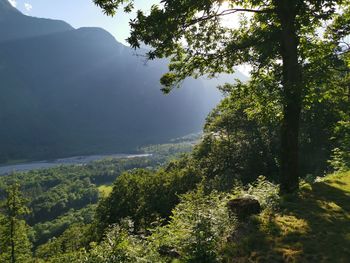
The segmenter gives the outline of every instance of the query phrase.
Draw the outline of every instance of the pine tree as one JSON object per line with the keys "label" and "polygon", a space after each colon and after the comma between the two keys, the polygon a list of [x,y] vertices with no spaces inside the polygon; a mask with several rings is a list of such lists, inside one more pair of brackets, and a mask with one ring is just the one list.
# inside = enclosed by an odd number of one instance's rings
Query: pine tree
{"label": "pine tree", "polygon": [[6,262],[17,263],[28,262],[31,258],[31,243],[28,237],[28,232],[29,228],[24,219],[23,221],[23,216],[29,213],[29,209],[25,205],[26,200],[24,199],[20,190],[20,186],[17,182],[8,187],[7,191],[7,197],[2,208],[4,214],[0,218],[0,262]]}

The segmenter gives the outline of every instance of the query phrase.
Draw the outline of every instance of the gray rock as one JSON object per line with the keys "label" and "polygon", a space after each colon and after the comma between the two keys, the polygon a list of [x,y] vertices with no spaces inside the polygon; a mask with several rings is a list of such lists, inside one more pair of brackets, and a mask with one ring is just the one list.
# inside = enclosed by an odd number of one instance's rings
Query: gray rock
{"label": "gray rock", "polygon": [[252,197],[240,197],[242,198],[238,198],[230,200],[227,205],[231,213],[235,215],[240,219],[248,218],[248,217],[252,215],[259,214],[261,211],[261,206],[259,202],[259,201]]}

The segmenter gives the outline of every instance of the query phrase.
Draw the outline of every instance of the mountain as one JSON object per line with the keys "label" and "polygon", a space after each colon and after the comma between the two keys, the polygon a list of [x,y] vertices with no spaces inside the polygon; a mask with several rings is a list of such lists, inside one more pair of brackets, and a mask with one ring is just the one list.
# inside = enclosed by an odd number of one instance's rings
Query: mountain
{"label": "mountain", "polygon": [[10,4],[7,0],[0,0],[0,43],[8,40],[21,39],[29,37],[32,37],[60,32],[71,30],[75,29],[65,22],[56,20],[46,19],[40,18],[36,18],[24,15]]}
{"label": "mountain", "polygon": [[185,82],[182,89],[176,90],[169,95],[163,95],[160,91],[159,77],[166,71],[167,60],[147,62],[140,56],[135,55],[135,51],[117,42],[112,35],[100,28],[85,28],[75,29],[63,21],[37,18],[26,16],[13,7],[5,0],[0,0],[0,76],[1,80],[0,113],[0,162],[16,159],[43,159],[102,152],[123,152],[130,151],[141,145],[161,142],[193,132],[199,131],[208,112],[221,99],[218,91],[206,84],[206,80],[196,80],[190,79]]}

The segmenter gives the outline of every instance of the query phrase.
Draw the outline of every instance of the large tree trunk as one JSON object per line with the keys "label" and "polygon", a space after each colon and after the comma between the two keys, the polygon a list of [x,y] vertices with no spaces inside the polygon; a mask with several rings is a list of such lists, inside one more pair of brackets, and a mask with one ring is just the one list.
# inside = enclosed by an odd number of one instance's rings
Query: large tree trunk
{"label": "large tree trunk", "polygon": [[277,13],[281,23],[281,37],[280,41],[283,64],[283,120],[281,132],[281,160],[280,189],[282,193],[290,193],[298,190],[299,178],[299,125],[301,112],[302,96],[302,79],[301,66],[298,60],[298,49],[299,41],[296,30],[297,1],[293,0],[276,0]]}

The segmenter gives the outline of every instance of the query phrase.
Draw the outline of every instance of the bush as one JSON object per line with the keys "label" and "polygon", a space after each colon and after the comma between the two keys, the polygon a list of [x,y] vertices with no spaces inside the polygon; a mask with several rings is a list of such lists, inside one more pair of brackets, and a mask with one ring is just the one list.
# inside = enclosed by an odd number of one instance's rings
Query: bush
{"label": "bush", "polygon": [[340,122],[339,122],[335,129],[335,136],[334,138],[337,142],[338,147],[334,148],[332,154],[332,156],[330,162],[331,166],[337,171],[341,172],[346,171],[350,169],[350,121],[342,121]]}
{"label": "bush", "polygon": [[105,228],[119,222],[124,218],[129,217],[134,221],[136,231],[145,230],[152,222],[156,221],[160,218],[168,218],[173,208],[178,204],[180,200],[178,195],[185,193],[195,188],[200,179],[195,170],[186,162],[182,160],[170,163],[167,168],[154,171],[141,169],[126,173],[117,178],[114,184],[112,193],[105,199],[100,202],[97,209],[96,218],[98,236],[101,237]]}
{"label": "bush", "polygon": [[[204,263],[219,262],[221,259],[220,250],[226,239],[234,229],[235,223],[235,219],[229,217],[227,206],[227,202],[232,196],[232,194],[213,192],[209,195],[205,195],[203,189],[200,189],[182,196],[181,202],[173,211],[170,223],[163,227],[158,227],[150,238],[153,245],[159,249],[165,247],[170,248],[177,253],[181,262],[193,262]],[[165,255],[169,260],[174,258]]]}
{"label": "bush", "polygon": [[207,118],[204,130],[205,134],[204,138],[200,144],[194,148],[193,155],[204,175],[212,181],[214,189],[224,190],[229,191],[235,184],[237,180],[246,183],[252,182],[261,174],[267,175],[271,178],[275,178],[278,173],[278,165],[277,158],[279,149],[279,130],[278,126],[279,120],[279,108],[276,103],[263,101],[266,94],[247,95],[253,87],[246,86],[245,84],[239,83],[234,86],[227,84],[222,88],[226,96],[215,109],[211,112]]}
{"label": "bush", "polygon": [[[146,262],[169,263],[167,262],[210,263],[223,262],[227,256],[228,244],[232,244],[232,237],[245,222],[238,222],[237,218],[230,214],[227,205],[230,199],[246,195],[250,195],[259,200],[263,208],[275,208],[278,203],[278,186],[271,184],[262,177],[247,187],[236,187],[232,193],[213,191],[207,195],[203,182],[194,190],[179,196],[179,202],[173,210],[166,225],[150,226],[146,233],[136,232],[134,223],[128,218],[120,219],[118,223],[107,228],[100,243],[92,243],[89,250],[84,249],[68,240],[79,228],[68,231],[63,235],[67,238],[60,240],[58,248],[52,241],[52,250],[61,251],[50,257],[45,258],[46,262],[112,263]],[[243,243],[235,247],[242,252],[242,245],[248,249],[254,242],[247,242],[245,238]],[[135,174],[148,175],[143,171],[139,171]],[[45,249],[41,249],[40,253],[45,255]],[[232,254],[238,252],[231,249]],[[246,219],[250,222],[254,220]]]}

